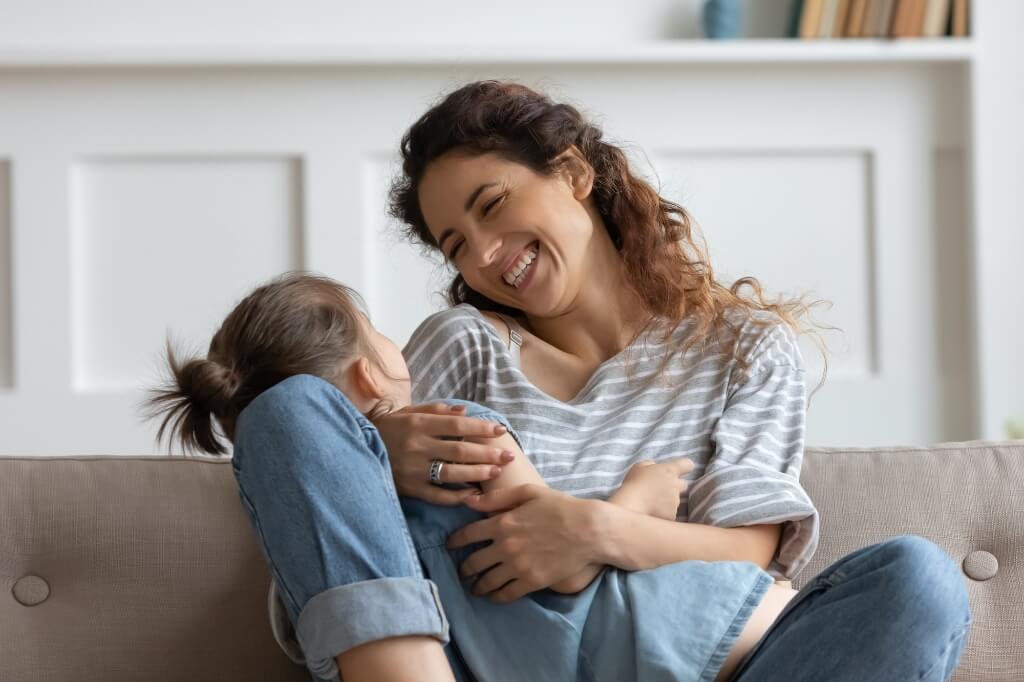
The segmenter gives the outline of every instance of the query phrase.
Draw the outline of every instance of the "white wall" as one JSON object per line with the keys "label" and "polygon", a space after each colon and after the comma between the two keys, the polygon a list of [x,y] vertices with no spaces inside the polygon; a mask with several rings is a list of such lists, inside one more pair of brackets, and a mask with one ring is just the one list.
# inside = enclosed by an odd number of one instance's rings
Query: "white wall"
{"label": "white wall", "polygon": [[[1022,140],[1002,117],[1024,108],[1017,97],[978,106],[978,88],[995,90],[1011,79],[1009,66],[982,77],[972,53],[865,46],[793,53],[791,44],[731,49],[634,60],[575,59],[521,13],[501,21],[496,10],[453,2],[442,16],[422,15],[416,34],[438,44],[433,66],[405,56],[378,67],[330,51],[357,39],[406,56],[400,25],[388,34],[387,16],[421,7],[383,3],[373,16],[342,16],[335,4],[307,2],[291,13],[268,3],[160,4],[123,1],[81,9],[77,3],[4,4],[0,32],[0,454],[154,453],[153,426],[140,420],[137,405],[157,376],[163,339],[169,330],[188,347],[201,349],[229,307],[255,283],[285,269],[302,266],[336,276],[364,292],[380,328],[401,343],[423,316],[438,307],[446,274],[398,240],[383,208],[397,141],[405,127],[444,90],[478,77],[512,77],[544,88],[592,113],[660,185],[694,213],[709,241],[718,271],[726,280],[753,273],[773,292],[809,293],[835,302],[818,320],[846,330],[832,336],[829,381],[814,399],[808,419],[808,445],[914,444],[1002,436],[1002,422],[1024,406],[1013,388],[1024,383],[1024,361],[1008,353],[1023,340],[1018,324],[998,312],[1022,308],[1013,254],[1023,229],[1006,184],[978,187],[981,169],[1009,169]],[[651,2],[591,12],[592,32],[630,41],[664,35],[659,19],[675,4]],[[498,63],[475,63],[442,40],[468,38],[453,17],[502,27],[493,44],[508,46]],[[246,46],[242,62],[229,67],[190,58],[199,45],[216,50],[231,44]],[[517,49],[528,36],[556,56],[554,63],[518,64]],[[85,68],[60,57],[67,49],[77,54],[104,51],[110,64]],[[276,63],[282,41],[313,47],[313,57]],[[821,367],[813,346],[804,344],[812,387]],[[568,22],[582,3],[551,7]],[[979,347],[1007,354],[1001,364],[983,357]],[[325,61],[314,57],[319,41],[327,46]]]}
{"label": "white wall", "polygon": [[[1,0],[0,5],[0,46],[140,45],[307,44],[313,43],[404,44],[489,44],[506,41],[533,43],[616,43],[659,38],[699,38],[701,0],[566,0],[521,0],[514,4],[460,0],[425,2],[418,0],[380,0],[371,3],[330,0],[129,0]],[[790,0],[745,0],[744,33],[751,36],[780,36],[784,33]]]}

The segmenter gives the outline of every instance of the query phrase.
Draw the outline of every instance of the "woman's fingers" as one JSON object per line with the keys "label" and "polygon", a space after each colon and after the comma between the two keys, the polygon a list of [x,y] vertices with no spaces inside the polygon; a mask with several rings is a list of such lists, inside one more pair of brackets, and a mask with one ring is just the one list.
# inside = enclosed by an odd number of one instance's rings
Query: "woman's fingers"
{"label": "woman's fingers", "polygon": [[437,403],[426,403],[411,405],[396,411],[396,413],[410,413],[425,414],[444,415],[457,414],[465,411],[465,405],[451,405],[439,402]]}
{"label": "woman's fingers", "polygon": [[513,453],[507,449],[463,441],[441,441],[431,440],[429,444],[432,459],[436,458],[448,462],[453,462],[463,464],[489,464],[504,465],[515,459]]}
{"label": "woman's fingers", "polygon": [[473,522],[457,530],[448,537],[446,547],[450,549],[456,549],[461,547],[490,539],[494,537],[493,525],[497,522],[498,516]]}
{"label": "woman's fingers", "polygon": [[466,579],[489,570],[500,564],[500,557],[498,549],[491,545],[473,553],[464,561],[460,564],[459,569],[460,577]]}
{"label": "woman's fingers", "polygon": [[442,482],[449,483],[472,483],[485,481],[499,477],[502,472],[502,467],[495,465],[482,464],[476,465],[465,465],[448,462],[442,468],[440,476]]}
{"label": "woman's fingers", "polygon": [[459,436],[469,438],[491,438],[507,433],[507,428],[495,422],[466,416],[446,416],[426,414],[413,418],[418,420],[418,425],[424,433],[434,436]]}
{"label": "woman's fingers", "polygon": [[477,596],[481,596],[489,594],[502,588],[515,579],[514,573],[510,570],[506,568],[505,564],[498,564],[485,573],[472,585],[471,592]]}
{"label": "woman's fingers", "polygon": [[482,494],[478,497],[467,498],[466,504],[474,510],[487,513],[503,512],[516,508],[531,499],[550,490],[541,486],[532,484],[523,484],[508,488],[495,490]]}
{"label": "woman's fingers", "polygon": [[492,602],[506,604],[516,601],[538,588],[529,584],[525,580],[517,579],[507,583],[497,591],[489,595]]}
{"label": "woman's fingers", "polygon": [[475,488],[470,488],[463,490],[451,490],[439,487],[428,483],[424,488],[418,490],[414,496],[418,498],[436,505],[449,506],[453,506],[463,504],[468,497],[479,493]]}

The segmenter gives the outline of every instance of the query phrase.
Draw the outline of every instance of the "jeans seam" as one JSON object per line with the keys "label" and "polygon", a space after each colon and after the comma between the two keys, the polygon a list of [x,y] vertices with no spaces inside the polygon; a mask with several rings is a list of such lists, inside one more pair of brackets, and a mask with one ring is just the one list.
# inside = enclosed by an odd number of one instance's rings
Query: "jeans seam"
{"label": "jeans seam", "polygon": [[950,638],[943,647],[930,667],[918,676],[919,681],[924,679],[932,673],[943,659],[950,648],[956,643],[965,637],[973,619],[969,618]]}
{"label": "jeans seam", "polygon": [[264,549],[274,579],[277,583],[278,588],[286,597],[295,613],[299,613],[299,608],[296,599],[282,579],[275,561],[271,555],[267,544],[264,530],[258,514],[249,497],[239,481],[239,492],[245,505],[248,509],[260,538],[261,543]]}
{"label": "jeans seam", "polygon": [[382,478],[386,487],[389,491],[389,505],[393,513],[397,514],[397,518],[402,531],[406,546],[419,577],[425,577],[420,563],[418,552],[408,527],[408,523],[404,514],[388,461],[385,453],[385,461],[378,468],[378,473]]}
{"label": "jeans seam", "polygon": [[771,624],[768,629],[758,640],[751,649],[741,661],[733,673],[729,681],[738,680],[746,670],[777,625],[793,611],[815,593],[819,591],[823,592],[833,587],[832,583],[824,576],[819,575],[801,589],[787,604]]}

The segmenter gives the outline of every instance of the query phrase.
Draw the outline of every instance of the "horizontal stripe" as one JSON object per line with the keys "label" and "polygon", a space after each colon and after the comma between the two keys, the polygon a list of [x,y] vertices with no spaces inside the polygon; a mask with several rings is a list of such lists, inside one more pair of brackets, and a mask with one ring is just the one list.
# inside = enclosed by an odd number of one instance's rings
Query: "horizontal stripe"
{"label": "horizontal stripe", "polygon": [[[817,543],[817,513],[799,482],[805,435],[805,372],[794,332],[769,313],[757,313],[753,320],[735,313],[739,333],[734,346],[748,365],[744,373],[730,353],[699,354],[697,345],[682,353],[649,336],[600,365],[571,402],[559,401],[533,385],[514,363],[502,337],[480,313],[463,304],[431,316],[414,332],[404,352],[413,380],[413,398],[419,402],[455,397],[478,402],[506,416],[538,471],[553,488],[581,497],[607,499],[636,461],[691,457],[696,467],[682,478],[689,484],[680,506],[680,520],[696,519],[717,525],[772,523],[799,524],[785,531],[774,567],[803,567]],[[693,327],[687,324],[676,329],[670,343],[681,343]],[[669,363],[659,372],[665,352],[674,351]]]}

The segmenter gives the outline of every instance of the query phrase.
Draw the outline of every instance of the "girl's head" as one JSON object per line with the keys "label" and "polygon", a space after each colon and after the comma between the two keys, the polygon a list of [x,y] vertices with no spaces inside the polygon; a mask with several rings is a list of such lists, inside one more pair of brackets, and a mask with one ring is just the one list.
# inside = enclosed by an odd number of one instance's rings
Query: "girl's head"
{"label": "girl's head", "polygon": [[[746,276],[727,288],[716,280],[705,246],[699,243],[686,209],[666,199],[632,171],[623,149],[604,140],[602,130],[573,107],[518,84],[483,80],[458,88],[418,119],[402,138],[403,173],[391,187],[391,212],[406,224],[407,237],[443,254],[458,272],[447,291],[450,304],[469,303],[480,309],[553,319],[573,305],[582,286],[613,286],[620,282],[631,289],[648,321],[638,334],[663,319],[666,339],[684,318],[695,321],[694,331],[677,351],[709,340],[729,342],[730,334],[711,334],[724,328],[739,329],[721,313],[731,307],[751,315],[757,310],[771,310],[796,329],[801,327],[796,318],[811,308],[801,300],[766,302],[758,280]],[[529,261],[524,281],[514,280],[515,273]],[[608,265],[618,266],[623,274],[606,272]],[[740,293],[745,284],[753,290],[752,295]]]}
{"label": "girl's head", "polygon": [[214,420],[226,437],[233,441],[237,416],[256,396],[288,377],[300,374],[314,375],[336,385],[362,412],[374,416],[409,405],[411,389],[408,369],[397,346],[372,326],[355,291],[329,278],[293,272],[256,288],[231,311],[214,335],[205,358],[178,359],[168,343],[167,360],[171,376],[169,384],[153,392],[147,404],[153,417],[163,416],[157,437],[161,439],[168,428],[186,449],[221,454],[228,450],[216,432]]}

